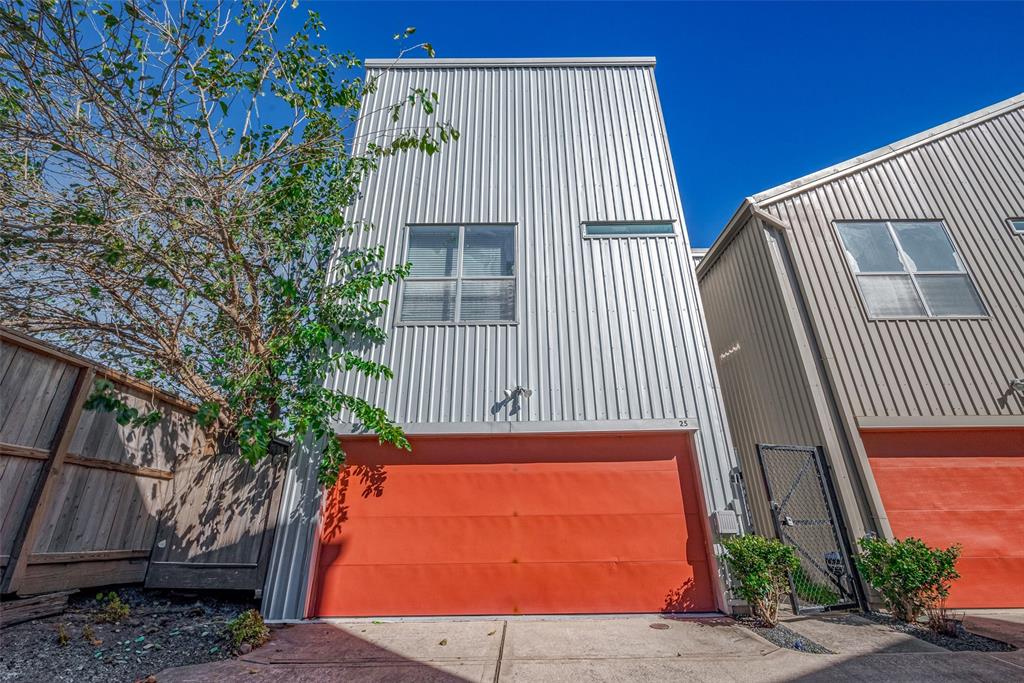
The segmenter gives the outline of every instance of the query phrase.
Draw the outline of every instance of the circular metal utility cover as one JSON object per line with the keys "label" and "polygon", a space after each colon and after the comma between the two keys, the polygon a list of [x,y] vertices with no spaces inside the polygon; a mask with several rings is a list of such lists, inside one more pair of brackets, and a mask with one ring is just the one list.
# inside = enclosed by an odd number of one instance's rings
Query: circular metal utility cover
{"label": "circular metal utility cover", "polygon": [[668,624],[658,622],[649,624],[650,628],[658,630],[666,630],[670,628],[670,625]]}

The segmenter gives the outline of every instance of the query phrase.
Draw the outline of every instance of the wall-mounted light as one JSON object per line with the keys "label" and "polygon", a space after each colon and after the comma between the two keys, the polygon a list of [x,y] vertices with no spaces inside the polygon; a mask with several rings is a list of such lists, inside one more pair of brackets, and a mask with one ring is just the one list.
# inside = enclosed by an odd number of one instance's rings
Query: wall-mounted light
{"label": "wall-mounted light", "polygon": [[511,400],[521,398],[529,398],[533,392],[531,389],[518,385],[515,387],[510,389],[506,389],[503,391],[505,398]]}
{"label": "wall-mounted light", "polygon": [[1024,377],[1012,379],[1010,384],[1013,391],[1024,396]]}

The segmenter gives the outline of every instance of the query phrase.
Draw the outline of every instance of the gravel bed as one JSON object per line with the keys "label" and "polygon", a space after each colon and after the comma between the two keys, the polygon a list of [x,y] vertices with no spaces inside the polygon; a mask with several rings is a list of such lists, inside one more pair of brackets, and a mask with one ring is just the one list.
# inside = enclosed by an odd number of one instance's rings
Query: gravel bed
{"label": "gravel bed", "polygon": [[801,652],[815,654],[836,654],[830,650],[780,624],[772,628],[765,627],[758,621],[751,617],[739,617],[737,621],[770,642],[778,646]]}
{"label": "gravel bed", "polygon": [[1003,652],[1017,650],[1015,646],[968,631],[961,623],[957,625],[958,635],[954,637],[939,634],[922,625],[903,622],[887,614],[872,612],[859,615],[878,623],[885,625],[893,630],[905,633],[952,651]]}
{"label": "gravel bed", "polygon": [[[226,624],[241,612],[255,606],[254,601],[230,596],[190,595],[123,587],[116,592],[131,609],[127,618],[116,624],[95,623],[100,606],[95,599],[97,591],[89,589],[72,596],[67,610],[62,614],[11,626],[0,631],[0,681],[109,682],[131,682],[143,680],[165,668],[225,659],[234,655],[226,634]],[[59,642],[59,627],[62,623],[67,639],[66,645]]]}

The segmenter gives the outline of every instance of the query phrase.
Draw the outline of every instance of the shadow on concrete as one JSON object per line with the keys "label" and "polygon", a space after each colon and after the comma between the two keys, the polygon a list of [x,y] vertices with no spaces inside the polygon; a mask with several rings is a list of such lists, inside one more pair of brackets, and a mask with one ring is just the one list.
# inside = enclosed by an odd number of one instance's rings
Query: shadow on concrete
{"label": "shadow on concrete", "polygon": [[358,623],[342,627],[324,623],[274,627],[271,643],[235,659],[168,669],[156,675],[160,683],[197,683],[241,681],[268,681],[294,683],[340,680],[347,683],[368,681],[397,680],[430,683],[453,683],[480,679],[481,668],[491,667],[491,662],[460,661],[454,658],[423,661],[412,659],[352,633],[360,628]]}
{"label": "shadow on concrete", "polygon": [[[787,617],[783,625],[834,651],[837,655],[807,655],[809,668],[806,672],[788,679],[795,681],[836,681],[859,680],[912,681],[951,680],[992,681],[1022,680],[1024,661],[1019,652],[951,651],[851,612]],[[971,628],[977,634],[992,636]]]}

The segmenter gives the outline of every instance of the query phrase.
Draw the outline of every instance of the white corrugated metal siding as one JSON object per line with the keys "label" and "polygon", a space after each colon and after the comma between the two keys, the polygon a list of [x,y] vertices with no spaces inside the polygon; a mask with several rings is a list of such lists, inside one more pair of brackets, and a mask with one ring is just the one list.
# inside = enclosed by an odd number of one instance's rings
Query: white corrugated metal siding
{"label": "white corrugated metal siding", "polygon": [[[391,340],[371,352],[371,358],[389,364],[396,379],[381,383],[345,373],[329,380],[334,387],[369,398],[402,424],[445,423],[455,433],[483,423],[697,420],[696,438],[707,505],[712,510],[730,505],[729,473],[734,464],[710,357],[675,177],[653,74],[653,60],[465,64],[439,61],[383,71],[372,65],[367,76],[381,75],[378,91],[368,98],[359,132],[364,145],[372,134],[392,127],[386,104],[400,100],[418,86],[437,92],[442,99],[436,118],[454,123],[462,138],[436,155],[406,154],[386,159],[367,182],[363,198],[349,210],[350,219],[371,221],[379,230],[359,236],[359,245],[383,242],[391,264],[402,261],[406,226],[413,223],[509,223],[517,225],[517,324],[394,325],[397,305],[388,312]],[[275,548],[276,569],[268,579],[265,612],[269,618],[299,617],[300,601],[276,597],[300,595],[294,586],[307,580],[309,542],[295,532]],[[672,221],[680,228],[674,237],[583,239],[582,221]],[[516,413],[502,402],[504,389],[523,385],[535,391]],[[426,123],[424,115],[406,113],[397,126]],[[304,472],[290,474],[287,491],[293,491]],[[305,512],[316,511],[313,502],[295,499]],[[396,303],[398,287],[386,295]]]}
{"label": "white corrugated metal siding", "polygon": [[[690,316],[695,312],[689,292],[676,284],[687,280],[682,238],[582,239],[582,220],[681,220],[668,150],[662,131],[652,71],[645,67],[566,67],[536,68],[401,68],[385,74],[366,108],[370,112],[420,86],[442,94],[438,117],[452,121],[462,134],[461,140],[437,156],[404,155],[387,159],[367,183],[365,197],[350,213],[381,228],[361,241],[383,240],[392,263],[403,258],[406,225],[414,223],[513,223],[518,227],[518,325],[404,325],[393,328],[391,342],[373,351],[373,359],[387,362],[395,371],[394,381],[378,382],[346,373],[335,378],[335,387],[372,398],[400,423],[520,420],[593,420],[698,417],[698,401],[692,388],[701,383]],[[518,383],[535,390],[517,414],[491,409],[503,399],[502,390]],[[387,129],[389,122],[386,107],[368,119],[363,130]],[[398,312],[391,307],[389,325]],[[388,296],[397,301],[397,287]]]}

